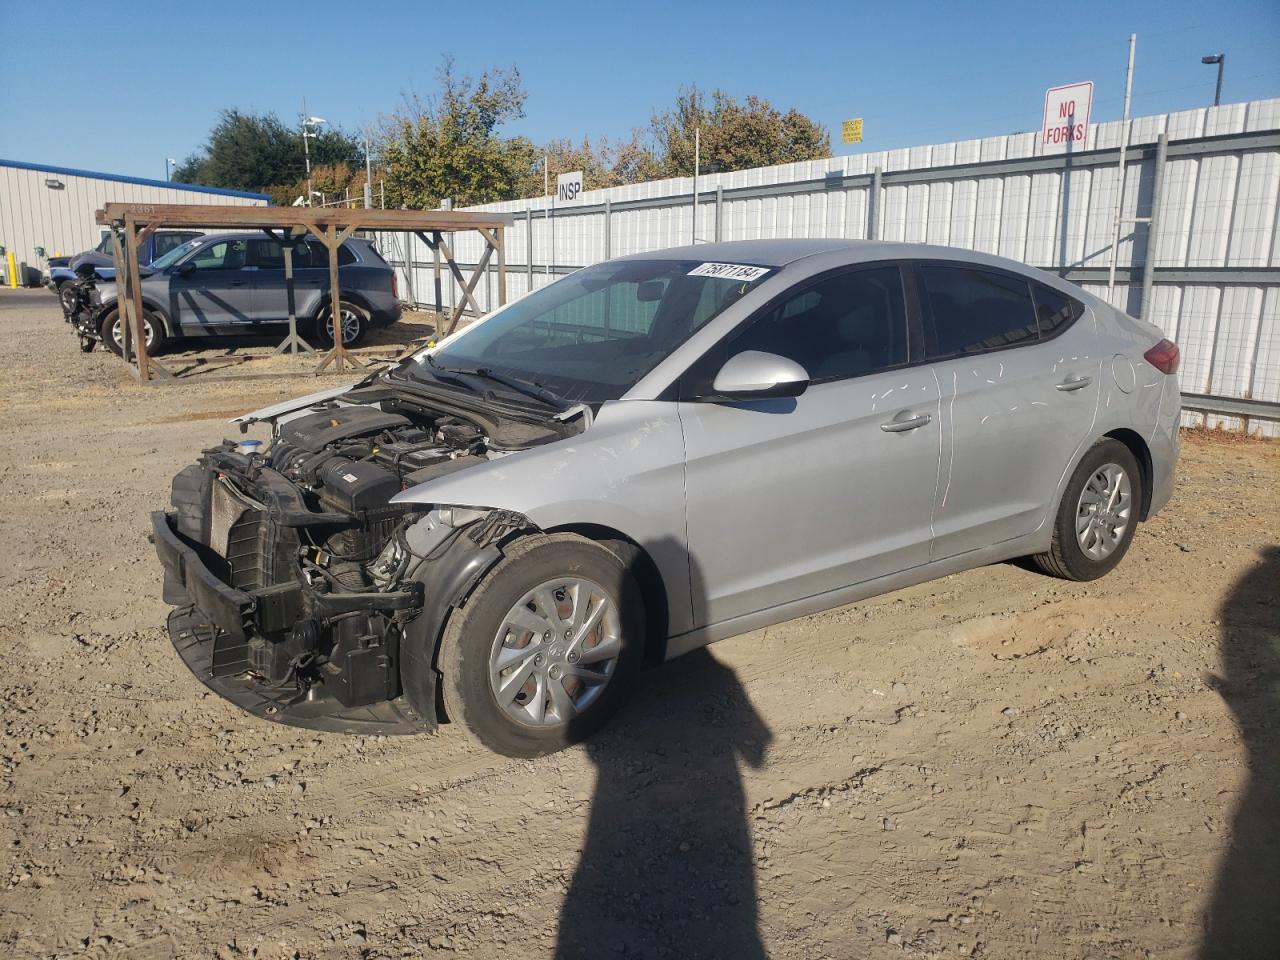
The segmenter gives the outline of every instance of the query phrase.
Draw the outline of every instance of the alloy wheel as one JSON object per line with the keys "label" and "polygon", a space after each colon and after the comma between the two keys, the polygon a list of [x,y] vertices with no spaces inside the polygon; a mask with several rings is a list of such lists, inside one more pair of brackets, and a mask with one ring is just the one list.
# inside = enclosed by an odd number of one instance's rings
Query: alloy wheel
{"label": "alloy wheel", "polygon": [[[351,308],[343,307],[340,311],[340,320],[342,332],[342,341],[344,346],[353,343],[359,336],[361,321],[359,316]],[[325,327],[329,340],[334,342],[332,313],[328,311]]]}
{"label": "alloy wheel", "polygon": [[1116,463],[1106,463],[1099,467],[1085,484],[1078,502],[1075,527],[1078,544],[1086,556],[1095,561],[1104,560],[1114,552],[1123,540],[1131,521],[1132,501],[1132,487],[1127,472]]}
{"label": "alloy wheel", "polygon": [[505,615],[494,639],[490,656],[489,673],[491,690],[500,707],[513,720],[530,727],[565,724],[596,701],[615,672],[622,649],[619,615],[613,600],[601,586],[584,578],[567,577],[544,582],[526,593]]}

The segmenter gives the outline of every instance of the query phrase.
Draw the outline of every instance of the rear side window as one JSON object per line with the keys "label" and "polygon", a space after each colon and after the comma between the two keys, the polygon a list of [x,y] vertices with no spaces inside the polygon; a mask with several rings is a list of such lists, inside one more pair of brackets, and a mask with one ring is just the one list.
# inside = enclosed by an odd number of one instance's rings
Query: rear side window
{"label": "rear side window", "polygon": [[927,265],[920,268],[924,297],[932,322],[932,335],[926,351],[930,359],[982,352],[1039,339],[1037,317],[1028,282],[1003,274],[962,267]]}
{"label": "rear side window", "polygon": [[1078,319],[1083,314],[1083,304],[1060,292],[1041,284],[1032,284],[1033,294],[1041,339],[1048,339]]}
{"label": "rear side window", "polygon": [[[329,262],[329,255],[328,248],[321,242],[317,240],[308,240],[307,244],[311,252],[310,262],[309,266],[319,268],[328,268]],[[356,262],[356,257],[345,243],[338,250],[338,262],[339,266],[351,264]],[[295,265],[300,265],[300,260],[295,260]]]}
{"label": "rear side window", "polygon": [[813,382],[840,380],[904,365],[908,360],[906,314],[901,272],[897,265],[850,271],[823,279],[783,301],[731,342],[730,356],[751,349],[791,358],[805,368]]}
{"label": "rear side window", "polygon": [[283,250],[279,242],[268,239],[254,239],[249,242],[247,258],[248,265],[257,267],[261,269],[275,269],[282,270],[284,266]]}

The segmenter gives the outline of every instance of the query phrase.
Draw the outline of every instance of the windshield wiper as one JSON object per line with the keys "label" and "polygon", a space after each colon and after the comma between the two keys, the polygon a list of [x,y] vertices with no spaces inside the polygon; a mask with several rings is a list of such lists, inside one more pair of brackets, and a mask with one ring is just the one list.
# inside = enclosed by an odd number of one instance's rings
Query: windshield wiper
{"label": "windshield wiper", "polygon": [[558,410],[566,410],[569,405],[566,401],[544,386],[534,381],[526,381],[505,375],[487,367],[464,368],[446,367],[436,362],[431,354],[427,354],[427,361],[435,370],[454,382],[466,386],[465,382],[456,379],[457,375],[476,377],[500,384],[521,394],[537,400]]}

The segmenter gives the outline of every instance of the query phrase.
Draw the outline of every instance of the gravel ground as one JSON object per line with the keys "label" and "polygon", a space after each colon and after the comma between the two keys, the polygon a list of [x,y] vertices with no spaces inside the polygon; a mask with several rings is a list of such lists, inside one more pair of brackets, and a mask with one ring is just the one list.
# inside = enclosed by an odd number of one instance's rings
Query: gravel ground
{"label": "gravel ground", "polygon": [[[110,354],[81,355],[47,292],[0,291],[0,367],[8,410],[0,457],[2,728],[0,732],[0,941],[7,956],[345,958],[424,956],[881,958],[888,957],[1280,957],[1280,444],[1187,436],[1175,501],[1138,533],[1128,558],[1105,580],[1073,585],[1003,563],[730,640],[646,674],[633,704],[592,744],[537,761],[511,761],[483,752],[450,727],[433,737],[383,739],[311,734],[254,720],[205,691],[168,647],[157,564],[146,538],[146,512],[165,506],[170,475],[230,431],[226,416],[342,380],[311,375],[312,359],[254,359],[224,376],[209,370],[173,387],[139,387]],[[384,345],[428,329],[418,317],[383,336]],[[216,352],[171,355],[176,368]]]}

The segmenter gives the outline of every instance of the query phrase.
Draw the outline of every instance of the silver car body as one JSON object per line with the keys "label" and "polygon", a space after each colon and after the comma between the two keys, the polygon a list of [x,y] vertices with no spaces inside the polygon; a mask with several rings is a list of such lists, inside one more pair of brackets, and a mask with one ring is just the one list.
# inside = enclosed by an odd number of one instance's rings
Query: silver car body
{"label": "silver car body", "polygon": [[[988,563],[1047,550],[1062,489],[1085,451],[1103,435],[1117,436],[1138,452],[1146,477],[1144,518],[1161,508],[1170,496],[1177,453],[1180,398],[1176,377],[1163,375],[1142,359],[1163,334],[1055,276],[999,257],[951,248],[861,241],[787,240],[700,245],[629,257],[752,264],[776,267],[747,294],[700,329],[618,400],[602,404],[586,431],[568,439],[491,459],[488,463],[405,490],[395,502],[508,509],[522,514],[543,530],[579,529],[632,540],[649,554],[660,573],[668,603],[668,658],[725,637]],[[847,265],[925,260],[1011,270],[1084,303],[1084,315],[1057,337],[996,351],[812,385],[796,398],[735,403],[687,402],[675,398],[674,385],[695,361],[777,295],[808,279]],[[246,420],[286,419],[315,398],[250,414]]]}

